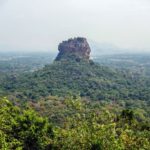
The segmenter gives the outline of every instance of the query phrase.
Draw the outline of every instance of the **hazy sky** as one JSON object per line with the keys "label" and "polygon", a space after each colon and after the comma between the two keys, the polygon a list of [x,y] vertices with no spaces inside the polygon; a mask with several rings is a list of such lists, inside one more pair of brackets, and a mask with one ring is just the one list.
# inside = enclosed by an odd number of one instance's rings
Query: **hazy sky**
{"label": "hazy sky", "polygon": [[119,47],[126,48],[148,49],[150,52],[150,0],[0,0],[0,51],[5,50],[29,50],[39,50],[43,51],[50,50],[57,50],[58,43],[62,41],[71,37],[82,36],[94,41],[102,43],[110,43],[114,44]]}

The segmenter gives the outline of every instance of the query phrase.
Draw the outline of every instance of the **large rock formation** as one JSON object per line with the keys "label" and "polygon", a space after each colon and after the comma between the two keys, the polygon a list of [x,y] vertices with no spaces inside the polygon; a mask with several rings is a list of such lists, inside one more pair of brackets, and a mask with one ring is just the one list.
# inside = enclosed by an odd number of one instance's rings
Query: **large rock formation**
{"label": "large rock formation", "polygon": [[89,45],[86,39],[86,38],[77,37],[77,38],[66,40],[68,41],[63,41],[63,42],[59,44],[58,48],[59,52],[55,60],[57,61],[62,60],[77,60],[75,61],[85,60],[89,61],[90,55],[91,50]]}

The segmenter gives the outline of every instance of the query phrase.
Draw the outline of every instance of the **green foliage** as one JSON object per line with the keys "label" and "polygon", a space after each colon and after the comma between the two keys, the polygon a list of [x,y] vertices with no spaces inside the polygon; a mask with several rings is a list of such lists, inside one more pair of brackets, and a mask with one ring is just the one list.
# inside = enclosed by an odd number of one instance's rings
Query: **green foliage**
{"label": "green foliage", "polygon": [[[143,60],[139,57],[131,59],[135,61],[137,60],[141,62],[139,65],[130,61],[119,65],[108,57],[110,60],[107,65],[118,69],[112,69],[93,63],[92,61],[88,63],[83,61],[77,62],[73,61],[67,62],[68,61],[55,62],[51,65],[47,65],[42,69],[32,73],[24,73],[27,71],[32,71],[36,69],[32,66],[39,68],[37,64],[30,65],[22,60],[23,67],[20,63],[19,68],[15,67],[18,63],[12,60],[13,63],[10,65],[3,63],[0,66],[0,71],[2,70],[0,77],[0,96],[5,96],[6,95],[12,100],[13,104],[5,98],[0,98],[0,149],[5,150],[45,150],[49,149],[58,150],[74,150],[115,150],[149,150],[150,148],[150,96],[150,83],[148,63],[149,58]],[[114,56],[116,61],[120,60],[120,57]],[[16,73],[12,72],[14,66]],[[77,94],[82,97],[82,99],[78,98]],[[31,57],[30,61],[34,62]],[[121,59],[125,60],[122,56]]]}
{"label": "green foliage", "polygon": [[[148,150],[150,148],[149,139],[150,141],[149,131],[147,130],[142,131],[137,128],[140,127],[140,123],[136,121],[133,117],[131,119],[131,114],[132,116],[133,112],[128,110],[123,110],[120,116],[116,116],[115,114],[111,113],[107,110],[99,111],[101,112],[89,111],[88,114],[86,109],[87,109],[81,101],[72,101],[72,99],[69,103],[67,100],[67,105],[77,112],[72,115],[73,116],[69,116],[63,126],[59,127],[56,127],[54,131],[55,135],[54,144],[56,148],[56,149],[60,149],[64,150],[66,149],[71,150],[75,150],[79,149],[84,150],[91,150],[95,149],[100,150],[121,150],[126,149],[124,150],[133,149],[146,149]],[[129,119],[130,120],[135,120],[131,122],[126,121]],[[124,116],[129,116],[126,118],[124,120]],[[139,141],[144,141],[142,142]]]}
{"label": "green foliage", "polygon": [[32,100],[36,101],[42,98],[42,97],[46,97],[50,95],[57,96],[61,96],[63,97],[67,95],[75,95],[73,96],[79,95],[82,97],[86,97],[92,100],[98,100],[113,101],[117,102],[121,100],[127,101],[130,100],[136,100],[134,101],[140,100],[149,103],[150,95],[149,90],[150,92],[150,82],[149,78],[144,78],[141,76],[137,76],[133,73],[129,71],[125,71],[112,69],[92,63],[83,62],[65,61],[55,62],[53,64],[45,66],[44,68],[33,73],[19,76],[8,76],[7,81],[2,83],[2,87],[3,91],[2,94],[11,94],[10,99],[17,98],[23,100]]}
{"label": "green foliage", "polygon": [[34,111],[29,109],[25,110],[22,111],[21,109],[17,107],[12,105],[6,98],[0,100],[0,119],[1,117],[0,124],[0,149],[4,150],[13,149],[19,150],[23,149],[28,150],[34,150],[45,149],[46,146],[51,143],[51,138],[53,135],[52,128],[48,120],[37,115]]}
{"label": "green foliage", "polygon": [[[144,121],[140,122],[135,118],[135,114],[133,110],[124,110],[119,113],[114,113],[109,110],[105,105],[101,107],[97,105],[90,105],[90,102],[83,101],[79,98],[72,98],[74,97],[63,100],[64,107],[65,111],[60,112],[66,117],[61,121],[61,124],[55,124],[52,126],[47,119],[40,116],[32,109],[23,109],[23,110],[18,107],[13,105],[5,98],[0,100],[0,118],[1,116],[0,125],[0,149],[5,150],[13,149],[16,150],[46,150],[50,149],[55,150],[94,150],[127,150],[131,149],[135,150],[140,149],[149,150],[150,146],[149,140],[150,142],[149,124],[147,121],[146,125],[148,126],[143,126]],[[53,99],[55,105],[61,105],[55,102],[57,99]]]}

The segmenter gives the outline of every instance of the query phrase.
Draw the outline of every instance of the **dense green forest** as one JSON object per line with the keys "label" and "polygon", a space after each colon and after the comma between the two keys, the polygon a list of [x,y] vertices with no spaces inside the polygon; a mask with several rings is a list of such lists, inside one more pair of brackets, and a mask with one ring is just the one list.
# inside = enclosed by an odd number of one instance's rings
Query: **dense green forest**
{"label": "dense green forest", "polygon": [[150,92],[150,82],[149,77],[138,74],[129,70],[123,70],[115,69],[104,66],[97,64],[92,61],[88,63],[86,62],[64,61],[59,62],[55,62],[50,65],[46,65],[44,68],[34,72],[35,73],[26,73],[22,75],[17,74],[8,76],[6,76],[2,83],[1,88],[1,92],[5,97],[5,93],[13,99],[17,98],[22,100],[33,100],[35,101],[47,96],[51,95],[63,97],[69,95],[84,97],[88,98],[92,100],[109,101],[113,101],[118,102],[122,100],[126,101],[127,103],[131,100],[140,100],[146,103],[149,103],[150,95],[149,90]]}
{"label": "dense green forest", "polygon": [[48,52],[42,53],[33,53],[26,52],[22,53],[16,52],[0,52],[0,72],[7,73],[15,73],[32,72],[39,69],[43,67],[47,64],[50,64],[52,61],[54,57],[54,54]]}
{"label": "dense green forest", "polygon": [[139,74],[139,75],[148,76],[150,75],[150,54],[148,53],[142,54],[144,53],[136,53],[134,54],[129,54],[107,55],[96,56],[94,57],[94,61],[95,61],[101,64],[101,65],[110,66],[108,67],[118,68],[124,70],[130,70],[132,72]]}
{"label": "dense green forest", "polygon": [[[80,149],[87,150],[99,150],[103,149],[108,150],[117,150],[142,149],[149,150],[150,146],[150,137],[149,126],[148,121],[141,117],[141,113],[136,111],[127,109],[123,109],[123,110],[115,105],[100,105],[97,103],[90,104],[90,102],[86,101],[81,101],[81,99],[72,99],[72,98],[61,101],[51,97],[40,104],[42,106],[37,106],[36,105],[36,109],[40,109],[40,115],[36,113],[33,109],[35,106],[32,104],[28,105],[22,109],[16,106],[14,106],[5,98],[0,100],[0,115],[1,119],[0,124],[0,149],[5,150],[12,149],[23,150],[44,150],[49,149],[58,150],[62,149],[63,150],[72,150],[72,149],[76,150]],[[47,117],[42,117],[41,110],[44,112],[44,116],[51,111],[52,115],[59,117],[52,120],[56,121],[55,123],[51,121]],[[54,110],[44,109],[47,107],[53,108]],[[61,116],[56,115],[59,112]]]}
{"label": "dense green forest", "polygon": [[22,59],[19,57],[10,56],[11,59],[4,59],[5,57],[1,58],[0,63],[0,135],[0,149],[5,150],[51,150],[49,149],[58,150],[80,150],[141,150],[150,150],[150,76],[150,72],[149,68],[150,64],[150,55],[124,55],[100,56],[89,62],[83,61],[56,61],[52,62],[52,57],[48,57],[47,55],[40,57],[40,53],[37,58],[34,54],[34,56],[26,57]]}

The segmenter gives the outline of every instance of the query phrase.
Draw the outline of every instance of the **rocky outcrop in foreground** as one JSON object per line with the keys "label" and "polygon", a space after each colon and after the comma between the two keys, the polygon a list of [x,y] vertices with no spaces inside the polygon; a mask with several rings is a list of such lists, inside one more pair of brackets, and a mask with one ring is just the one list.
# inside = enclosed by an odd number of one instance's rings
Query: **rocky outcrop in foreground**
{"label": "rocky outcrop in foreground", "polygon": [[89,60],[90,56],[90,54],[91,50],[89,45],[86,39],[86,38],[77,37],[77,38],[70,39],[59,44],[58,48],[59,52],[55,60],[57,61],[64,60],[74,60],[78,61],[83,60]]}

